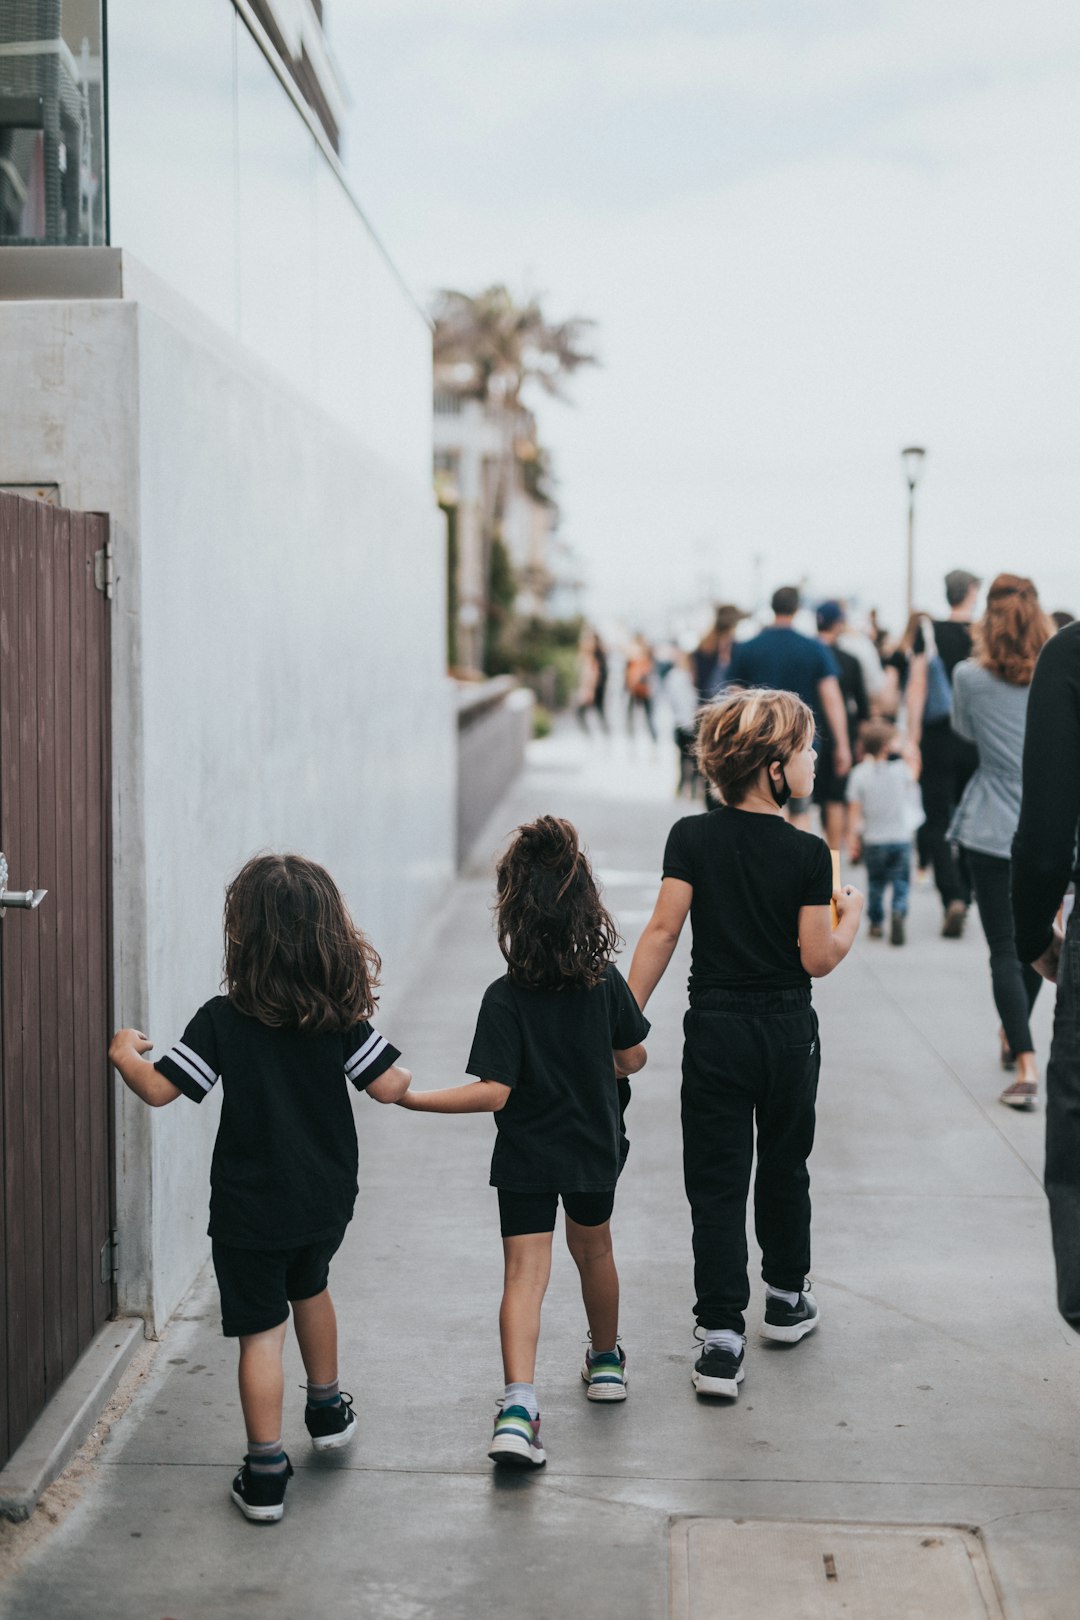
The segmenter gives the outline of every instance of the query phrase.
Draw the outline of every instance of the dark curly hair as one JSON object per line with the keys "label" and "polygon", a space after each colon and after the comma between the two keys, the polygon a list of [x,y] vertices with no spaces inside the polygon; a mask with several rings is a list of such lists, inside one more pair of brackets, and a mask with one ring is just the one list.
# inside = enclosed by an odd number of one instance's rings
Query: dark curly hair
{"label": "dark curly hair", "polygon": [[353,922],[336,884],[322,866],[296,854],[260,855],[249,860],[227,888],[224,914],[225,948],[224,988],[237,1009],[272,1027],[290,1027],[314,1034],[347,1030],[373,1013],[381,961],[378,954]]}
{"label": "dark curly hair", "polygon": [[519,829],[497,866],[496,926],[500,948],[508,966],[508,975],[512,983],[534,989],[596,986],[622,942],[615,924],[602,902],[587,858],[580,846],[577,831],[568,820],[545,815]]}

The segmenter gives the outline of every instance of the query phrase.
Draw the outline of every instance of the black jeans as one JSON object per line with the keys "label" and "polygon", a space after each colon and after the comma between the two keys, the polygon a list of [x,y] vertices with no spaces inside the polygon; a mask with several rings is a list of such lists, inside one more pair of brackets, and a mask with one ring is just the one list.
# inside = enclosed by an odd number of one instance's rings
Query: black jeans
{"label": "black jeans", "polygon": [[1080,914],[1073,910],[1060,960],[1051,1052],[1047,1073],[1045,1187],[1049,1202],[1056,1268],[1059,1312],[1080,1333]]}
{"label": "black jeans", "polygon": [[807,1162],[814,1140],[816,1094],[820,1064],[817,1021],[807,988],[760,992],[712,991],[697,993],[684,1021],[682,1116],[685,1188],[692,1212],[697,1323],[708,1329],[727,1328],[742,1333],[749,1294],[746,1207],[753,1156],[756,1114],[758,1163],[754,1189],[755,1231],[763,1256],[762,1276],[777,1289],[800,1291],[810,1266],[810,1201]]}
{"label": "black jeans", "polygon": [[930,856],[936,884],[944,907],[957,899],[969,906],[971,899],[971,883],[963,856],[955,853],[947,835],[949,825],[963,792],[978,762],[978,756],[974,746],[955,734],[946,721],[926,725],[923,733],[921,787],[925,819],[922,846]]}
{"label": "black jeans", "polygon": [[1016,952],[1011,901],[1011,862],[1007,859],[965,849],[964,854],[974,887],[980,918],[989,949],[993,996],[1009,1048],[1013,1053],[1034,1051],[1030,1027],[1030,1014],[1042,982],[1034,968],[1020,962]]}

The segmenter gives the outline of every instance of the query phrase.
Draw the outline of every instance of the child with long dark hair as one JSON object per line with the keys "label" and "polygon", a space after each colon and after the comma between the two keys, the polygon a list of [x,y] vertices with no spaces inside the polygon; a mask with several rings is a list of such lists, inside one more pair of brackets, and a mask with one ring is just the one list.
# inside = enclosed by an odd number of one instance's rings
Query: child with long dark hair
{"label": "child with long dark hair", "polygon": [[351,1398],[338,1388],[337,1321],[328,1286],[328,1268],[352,1216],[357,1189],[358,1148],[348,1083],[384,1104],[401,1100],[412,1076],[396,1062],[401,1053],[370,1025],[381,963],[377,953],[353,923],[338,888],[323,867],[296,855],[264,855],[249,861],[227,889],[225,908],[225,993],[196,1011],[180,1039],[153,1065],[144,1057],[154,1044],[138,1030],[122,1029],[113,1037],[108,1056],[130,1089],[151,1106],[165,1106],[182,1095],[199,1104],[221,1080],[223,1097],[212,1165],[209,1233],[221,1299],[223,1333],[239,1339],[239,1387],[249,1449],[232,1486],[232,1499],[250,1521],[279,1521],[292,1465],[282,1447],[283,1349],[290,1310],[308,1378],[305,1424],[316,1450],[346,1446],[357,1432]]}
{"label": "child with long dark hair", "polygon": [[629,1076],[646,1064],[643,1040],[649,1029],[613,960],[620,936],[601,900],[575,828],[565,820],[546,815],[519,830],[497,867],[496,924],[507,973],[486,989],[466,1070],[476,1082],[434,1092],[404,1094],[401,1106],[432,1113],[494,1112],[498,1129],[489,1179],[498,1192],[505,1272],[499,1323],[506,1385],[488,1455],[498,1463],[537,1467],[545,1462],[534,1381],[542,1302],[550,1275],[552,1238],[560,1196],[564,1207],[567,1245],[578,1268],[591,1341],[581,1374],[591,1401],[621,1401],[626,1396],[626,1359],[618,1340],[619,1287],[609,1227],[617,1179],[627,1150],[623,1121]]}
{"label": "child with long dark hair", "polygon": [[[810,1203],[807,1161],[813,1143],[820,1051],[810,980],[828,974],[845,958],[856,936],[863,899],[853,888],[834,891],[830,853],[823,840],[788,824],[781,813],[788,798],[809,796],[814,781],[814,713],[793,692],[751,688],[727,692],[702,711],[697,738],[698,766],[723,803],[714,811],[675,822],[668,839],[658,902],[635,951],[628,982],[643,1008],[667,966],[688,914],[692,920],[693,948],[683,1059],[682,1112],[685,1188],[692,1212],[696,1318],[704,1345],[691,1374],[698,1394],[735,1398],[743,1377],[745,1312],[749,1299],[746,1205],[756,1138],[755,1219],[766,1297],[762,1335],[792,1345],[817,1328],[820,1314],[810,1286]],[[839,915],[834,931],[829,903]]]}

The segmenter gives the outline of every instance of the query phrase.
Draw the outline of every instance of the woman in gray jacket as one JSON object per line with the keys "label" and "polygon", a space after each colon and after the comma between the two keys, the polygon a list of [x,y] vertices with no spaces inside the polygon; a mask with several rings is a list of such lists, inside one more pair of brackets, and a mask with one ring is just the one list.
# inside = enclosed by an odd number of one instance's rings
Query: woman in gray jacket
{"label": "woman in gray jacket", "polygon": [[952,729],[976,745],[980,761],[964,792],[949,829],[949,838],[965,850],[982,924],[989,947],[993,994],[1001,1022],[1002,1066],[1017,1073],[999,1098],[1006,1105],[1028,1111],[1035,1109],[1039,1083],[1029,1017],[1042,979],[1033,968],[1020,962],[1015,947],[1011,906],[1011,848],[1020,813],[1022,759],[1029,687],[1039,651],[1054,631],[1042,609],[1033,582],[1019,576],[1001,573],[989,587],[985,613],[976,630],[973,657],[957,665],[953,675]]}

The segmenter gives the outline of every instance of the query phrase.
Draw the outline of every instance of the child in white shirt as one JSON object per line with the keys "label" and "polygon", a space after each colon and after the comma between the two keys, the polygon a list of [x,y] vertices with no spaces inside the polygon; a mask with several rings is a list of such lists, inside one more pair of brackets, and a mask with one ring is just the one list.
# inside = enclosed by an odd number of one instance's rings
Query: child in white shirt
{"label": "child in white shirt", "polygon": [[890,943],[901,946],[905,941],[905,923],[909,899],[913,832],[921,814],[917,791],[918,764],[896,749],[896,728],[883,718],[866,721],[861,733],[865,757],[850,773],[846,797],[853,810],[849,834],[851,860],[859,859],[860,850],[865,860],[868,882],[867,908],[871,938],[883,938],[886,890],[891,887]]}

